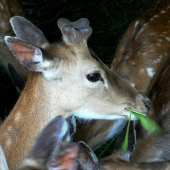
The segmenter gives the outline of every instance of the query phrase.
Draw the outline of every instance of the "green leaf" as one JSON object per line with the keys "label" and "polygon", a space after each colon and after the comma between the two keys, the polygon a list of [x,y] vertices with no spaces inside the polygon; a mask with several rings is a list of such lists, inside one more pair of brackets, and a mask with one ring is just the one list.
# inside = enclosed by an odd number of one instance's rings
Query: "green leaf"
{"label": "green leaf", "polygon": [[144,129],[149,132],[153,132],[160,133],[161,129],[160,126],[146,115],[140,112],[134,110],[130,108],[128,109],[126,110],[128,110],[136,116],[139,120]]}
{"label": "green leaf", "polygon": [[121,147],[124,152],[127,151],[128,145],[128,139],[129,129],[131,118],[131,113],[130,116],[127,127],[124,141],[123,142]]}
{"label": "green leaf", "polygon": [[153,133],[160,133],[161,131],[161,129],[159,125],[151,119],[149,117],[148,118],[146,114],[136,111],[130,108],[126,109],[129,111],[130,111],[130,119],[129,119],[127,128],[124,141],[123,140],[122,147],[121,145],[123,151],[126,152],[128,147],[128,141],[129,127],[131,118],[131,114],[134,114],[139,120],[143,128],[147,131]]}

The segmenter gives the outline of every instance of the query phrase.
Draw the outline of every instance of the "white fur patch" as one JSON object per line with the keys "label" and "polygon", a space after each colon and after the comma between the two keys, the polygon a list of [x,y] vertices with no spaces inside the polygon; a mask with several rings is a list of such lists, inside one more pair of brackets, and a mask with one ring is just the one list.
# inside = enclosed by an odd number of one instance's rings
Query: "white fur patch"
{"label": "white fur patch", "polygon": [[24,159],[20,167],[21,168],[23,168],[30,167],[30,166],[38,169],[39,167],[40,169],[38,162],[37,161],[32,159],[27,158],[25,159]]}
{"label": "white fur patch", "polygon": [[168,37],[164,38],[168,41],[170,41],[170,37]]}
{"label": "white fur patch", "polygon": [[6,141],[6,144],[7,148],[10,148],[12,144],[12,141],[9,137]]}
{"label": "white fur patch", "polygon": [[[69,127],[67,121],[64,120],[62,127],[61,134],[60,133],[61,137],[61,138],[65,136],[67,134]],[[67,140],[69,143],[70,139],[70,135],[67,135]]]}
{"label": "white fur patch", "polygon": [[[0,2],[0,7],[3,11],[4,7],[2,3],[1,4]],[[1,13],[1,15],[2,15],[2,14]]]}
{"label": "white fur patch", "polygon": [[146,69],[148,76],[153,77],[155,73],[153,70],[153,68],[146,68]]}
{"label": "white fur patch", "polygon": [[15,116],[14,120],[16,123],[20,121],[21,117],[21,113],[19,112],[17,112]]}
{"label": "white fur patch", "polygon": [[[116,114],[115,115],[113,111],[113,114],[109,115],[103,114],[101,114],[97,112],[95,112],[89,109],[81,109],[77,111],[74,113],[75,116],[86,119],[102,119],[111,120],[120,119],[128,117],[130,117],[130,113],[129,111],[125,111],[122,113],[119,114],[121,115]],[[132,115],[131,118],[132,120],[136,119],[136,117]]]}
{"label": "white fur patch", "polygon": [[133,83],[129,84],[133,87],[135,87],[135,83]]}

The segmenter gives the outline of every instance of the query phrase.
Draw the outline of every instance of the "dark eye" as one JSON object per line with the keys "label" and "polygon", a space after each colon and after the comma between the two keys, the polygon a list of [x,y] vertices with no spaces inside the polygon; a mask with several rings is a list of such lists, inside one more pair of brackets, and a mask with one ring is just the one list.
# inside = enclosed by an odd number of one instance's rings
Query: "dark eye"
{"label": "dark eye", "polygon": [[103,81],[103,79],[100,75],[99,73],[91,73],[93,74],[88,74],[87,77],[88,80],[92,82]]}

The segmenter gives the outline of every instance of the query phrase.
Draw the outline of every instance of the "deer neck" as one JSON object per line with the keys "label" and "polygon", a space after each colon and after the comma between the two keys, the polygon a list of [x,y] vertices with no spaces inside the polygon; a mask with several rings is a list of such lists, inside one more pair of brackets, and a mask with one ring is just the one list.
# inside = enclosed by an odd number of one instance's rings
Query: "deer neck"
{"label": "deer neck", "polygon": [[[0,131],[0,143],[5,153],[6,158],[11,162],[16,162],[16,161],[20,164],[22,160],[17,159],[25,156],[25,155],[32,145],[32,144],[36,137],[44,126],[53,118],[58,115],[62,115],[63,117],[67,117],[67,116],[60,106],[56,101],[58,94],[55,94],[55,100],[49,98],[51,92],[47,92],[47,86],[44,85],[45,80],[36,76],[32,73],[29,78],[24,90],[17,102],[14,108],[6,119],[1,126]],[[18,169],[13,165],[9,165],[9,169]],[[17,160],[10,161],[15,158]]]}

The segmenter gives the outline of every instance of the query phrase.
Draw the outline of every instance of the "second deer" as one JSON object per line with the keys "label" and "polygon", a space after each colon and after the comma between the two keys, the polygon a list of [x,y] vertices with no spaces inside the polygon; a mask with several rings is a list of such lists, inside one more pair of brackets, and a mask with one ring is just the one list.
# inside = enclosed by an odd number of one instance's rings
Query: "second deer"
{"label": "second deer", "polygon": [[[168,90],[170,82],[169,81],[169,70],[168,72],[170,60],[169,48],[170,44],[170,29],[169,31],[170,23],[170,1],[168,0],[162,1],[156,0],[150,8],[143,15],[132,22],[127,30],[123,36],[119,44],[115,55],[112,64],[112,69],[130,84],[134,87],[140,91],[144,93],[152,99],[152,106],[149,112],[150,116],[164,129],[164,134],[162,134],[158,137],[151,141],[152,136],[148,140],[144,140],[150,135],[146,132],[141,136],[139,131],[137,138],[137,145],[132,149],[136,149],[132,155],[130,160],[130,153],[123,154],[124,159],[130,161],[136,162],[165,161],[170,160],[168,156],[169,152],[165,150],[165,146],[169,148],[169,122],[169,105],[168,101],[170,94]],[[88,124],[84,129],[79,129],[80,134],[89,129],[92,131],[87,131],[86,135],[82,136],[76,133],[76,141],[81,139],[87,142],[91,146],[95,147],[103,141],[103,137],[106,140],[114,136],[113,129],[117,130],[117,125],[119,121],[114,122],[108,121],[110,122],[104,121],[93,121],[92,124]],[[99,139],[97,143],[95,139]],[[140,126],[140,132],[142,129]],[[103,132],[103,127],[105,129]],[[161,138],[163,140],[160,142]]]}

